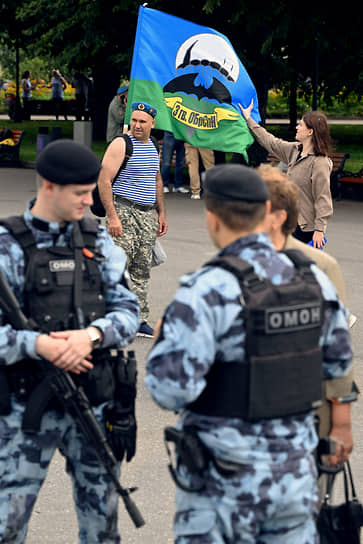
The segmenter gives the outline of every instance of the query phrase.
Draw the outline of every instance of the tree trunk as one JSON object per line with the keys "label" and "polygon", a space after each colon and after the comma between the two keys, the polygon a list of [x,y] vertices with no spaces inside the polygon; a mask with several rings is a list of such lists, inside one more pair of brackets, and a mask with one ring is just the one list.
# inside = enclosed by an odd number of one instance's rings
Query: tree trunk
{"label": "tree trunk", "polygon": [[294,130],[296,126],[297,122],[297,75],[295,71],[291,76],[290,85],[289,110],[290,125],[289,126],[290,130]]}
{"label": "tree trunk", "polygon": [[96,64],[93,72],[94,84],[94,100],[93,123],[93,138],[97,140],[106,140],[107,117],[109,104],[115,95],[120,83],[120,74],[115,69],[115,67],[107,66],[105,62]]}
{"label": "tree trunk", "polygon": [[19,68],[20,62],[19,43],[19,39],[17,35],[15,42],[15,53],[16,57],[15,66],[16,72],[15,81],[16,91],[15,104],[13,112],[13,118],[12,118],[14,122],[21,122],[23,117],[21,104],[19,92]]}

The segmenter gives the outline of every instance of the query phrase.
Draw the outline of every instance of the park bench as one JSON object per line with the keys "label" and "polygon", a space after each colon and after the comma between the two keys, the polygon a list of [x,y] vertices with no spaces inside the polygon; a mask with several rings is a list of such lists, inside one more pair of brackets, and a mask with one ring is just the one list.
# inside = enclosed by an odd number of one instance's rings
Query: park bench
{"label": "park bench", "polygon": [[341,199],[346,191],[349,190],[353,193],[363,195],[363,167],[359,172],[355,173],[347,171],[342,171],[340,176],[337,182],[335,198],[337,199]]}
{"label": "park bench", "polygon": [[[14,141],[14,145],[0,144],[0,163],[6,163],[4,164],[13,163],[19,163],[19,154],[22,138],[25,130],[8,129],[6,138],[9,138]],[[0,131],[2,130],[0,127]]]}

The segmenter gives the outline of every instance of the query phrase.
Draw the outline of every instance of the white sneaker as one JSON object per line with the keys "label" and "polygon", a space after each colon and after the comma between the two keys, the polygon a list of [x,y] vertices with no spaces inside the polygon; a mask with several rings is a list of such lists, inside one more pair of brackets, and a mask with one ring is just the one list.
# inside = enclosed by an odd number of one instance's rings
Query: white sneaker
{"label": "white sneaker", "polygon": [[182,186],[181,186],[177,188],[173,187],[173,192],[182,193],[184,194],[189,193],[189,190],[186,188]]}
{"label": "white sneaker", "polygon": [[192,194],[191,197],[191,199],[200,199],[200,195],[198,194]]}
{"label": "white sneaker", "polygon": [[169,193],[169,188],[166,186],[164,186],[163,191],[165,193]]}
{"label": "white sneaker", "polygon": [[348,327],[351,328],[354,326],[357,321],[357,316],[354,316],[356,315],[350,313],[348,317]]}

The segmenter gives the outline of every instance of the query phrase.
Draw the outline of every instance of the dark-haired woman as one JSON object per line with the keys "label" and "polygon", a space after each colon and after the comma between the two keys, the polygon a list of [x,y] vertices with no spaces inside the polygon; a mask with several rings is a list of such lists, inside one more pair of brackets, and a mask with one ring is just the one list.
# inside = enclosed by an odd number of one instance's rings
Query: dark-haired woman
{"label": "dark-haired woman", "polygon": [[256,139],[268,152],[274,155],[287,165],[287,175],[299,186],[300,194],[298,223],[294,236],[305,243],[312,242],[312,246],[322,249],[325,244],[324,240],[328,220],[333,212],[333,207],[330,189],[330,175],[332,168],[332,162],[328,155],[330,150],[330,135],[326,117],[322,112],[314,111],[304,114],[296,129],[296,142],[288,142],[273,136],[251,118],[251,112],[253,101],[248,108],[240,108],[249,128]]}

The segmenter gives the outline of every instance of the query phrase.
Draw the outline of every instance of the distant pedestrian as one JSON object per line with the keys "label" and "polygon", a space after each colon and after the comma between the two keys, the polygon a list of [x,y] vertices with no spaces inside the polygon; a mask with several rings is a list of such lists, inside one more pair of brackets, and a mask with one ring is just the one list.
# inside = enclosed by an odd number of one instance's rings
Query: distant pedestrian
{"label": "distant pedestrian", "polygon": [[174,151],[175,151],[174,185],[173,192],[186,193],[190,192],[183,185],[183,174],[185,162],[185,151],[184,142],[175,138],[172,132],[164,131],[163,137],[162,156],[161,174],[163,181],[164,193],[169,193],[170,174]]}
{"label": "distant pedestrian", "polygon": [[31,71],[27,70],[23,72],[21,82],[22,93],[21,93],[23,104],[23,116],[24,120],[30,120],[31,116],[31,107],[32,91],[35,87],[30,80],[30,72]]}
{"label": "distant pedestrian", "polygon": [[75,115],[76,121],[80,121],[85,118],[85,114],[86,106],[88,91],[88,83],[87,79],[85,75],[79,71],[76,71],[74,74],[71,82],[72,86],[75,90]]}
{"label": "distant pedestrian", "polygon": [[128,90],[128,86],[122,86],[118,88],[116,95],[112,100],[110,104],[108,109],[107,128],[106,139],[107,143],[111,143],[113,139],[119,136],[123,133],[124,120],[127,102]]}
{"label": "distant pedestrian", "polygon": [[54,69],[52,72],[51,84],[44,86],[51,89],[51,99],[53,104],[54,112],[57,121],[61,112],[64,116],[64,119],[67,120],[67,116],[66,107],[63,100],[64,96],[64,90],[66,89],[67,83],[63,76],[62,76],[58,70]]}
{"label": "distant pedestrian", "polygon": [[200,165],[199,158],[200,156],[205,170],[209,169],[215,165],[215,161],[214,154],[213,150],[194,146],[186,142],[185,145],[185,156],[189,174],[190,181],[191,195],[191,199],[200,199],[201,186],[200,179],[199,167]]}

